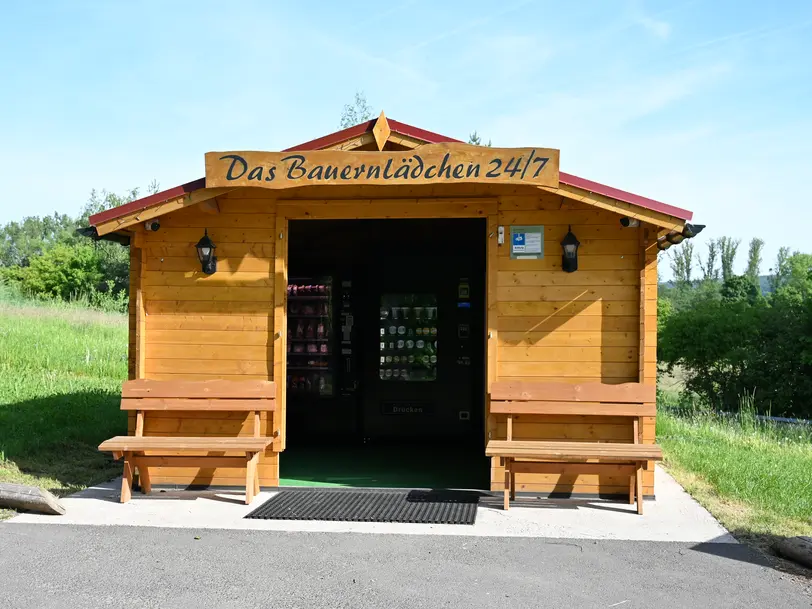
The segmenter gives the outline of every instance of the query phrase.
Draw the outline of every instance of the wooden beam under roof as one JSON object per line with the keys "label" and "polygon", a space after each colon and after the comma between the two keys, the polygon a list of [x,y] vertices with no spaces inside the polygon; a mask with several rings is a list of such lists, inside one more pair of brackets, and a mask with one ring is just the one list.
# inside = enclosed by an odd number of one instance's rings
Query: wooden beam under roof
{"label": "wooden beam under roof", "polygon": [[176,198],[161,203],[100,224],[96,227],[98,235],[102,236],[146,221],[189,206],[213,199],[235,189],[227,188],[213,188],[211,189],[200,189]]}
{"label": "wooden beam under roof", "polygon": [[325,149],[328,150],[340,150],[347,151],[356,149],[375,142],[375,138],[373,132],[365,132],[365,133],[347,140],[340,142]]}
{"label": "wooden beam under roof", "polygon": [[546,191],[602,209],[614,212],[620,215],[635,219],[669,230],[681,231],[685,225],[685,220],[660,212],[647,209],[606,196],[560,182],[558,187],[538,187]]}

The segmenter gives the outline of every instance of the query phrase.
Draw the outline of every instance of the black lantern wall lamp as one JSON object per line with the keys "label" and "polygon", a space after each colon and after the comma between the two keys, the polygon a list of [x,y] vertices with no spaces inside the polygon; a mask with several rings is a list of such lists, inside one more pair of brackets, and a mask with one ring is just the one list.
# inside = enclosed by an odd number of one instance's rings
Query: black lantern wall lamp
{"label": "black lantern wall lamp", "polygon": [[215,273],[217,269],[217,259],[214,254],[216,247],[209,237],[206,229],[203,236],[196,245],[197,254],[202,266],[202,271],[206,274],[210,275]]}
{"label": "black lantern wall lamp", "polygon": [[572,232],[570,225],[567,233],[561,242],[563,252],[562,259],[562,270],[569,273],[574,272],[578,269],[578,265],[577,254],[580,243],[576,237]]}

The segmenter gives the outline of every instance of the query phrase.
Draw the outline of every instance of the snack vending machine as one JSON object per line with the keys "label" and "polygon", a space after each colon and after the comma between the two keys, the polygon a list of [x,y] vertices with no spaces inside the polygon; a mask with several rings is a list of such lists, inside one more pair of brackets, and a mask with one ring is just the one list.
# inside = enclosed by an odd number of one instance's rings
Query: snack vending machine
{"label": "snack vending machine", "polygon": [[290,279],[288,287],[287,370],[287,395],[291,398],[298,396],[329,398],[334,396],[334,377],[335,367],[333,331],[333,292],[332,277]]}
{"label": "snack vending machine", "polygon": [[323,441],[340,437],[343,442],[357,434],[358,418],[356,399],[357,382],[355,372],[356,353],[354,348],[353,287],[351,279],[335,273],[330,275],[299,276],[289,279],[287,290],[288,312],[287,335],[287,406],[288,428],[296,433],[288,433],[288,440],[294,444]]}

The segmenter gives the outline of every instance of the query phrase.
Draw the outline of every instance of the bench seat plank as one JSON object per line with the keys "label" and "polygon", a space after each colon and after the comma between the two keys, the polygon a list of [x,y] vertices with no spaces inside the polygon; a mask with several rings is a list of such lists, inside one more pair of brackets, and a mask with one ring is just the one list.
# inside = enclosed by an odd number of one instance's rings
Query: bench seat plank
{"label": "bench seat plank", "polygon": [[531,401],[491,401],[490,410],[492,414],[541,415],[575,415],[598,416],[630,416],[635,417],[656,415],[656,405],[652,403],[636,404],[596,402],[566,402],[533,400]]}
{"label": "bench seat plank", "polygon": [[599,459],[629,461],[655,461],[662,460],[662,451],[659,446],[650,444],[613,443],[591,442],[526,441],[490,440],[486,446],[486,456],[547,460],[570,460]]}
{"label": "bench seat plank", "polygon": [[272,411],[276,410],[275,399],[233,399],[157,398],[122,398],[121,403],[121,410],[170,411]]}
{"label": "bench seat plank", "polygon": [[139,379],[125,382],[122,389],[122,398],[221,398],[225,399],[256,398],[275,398],[276,391],[274,382],[258,380],[234,381],[222,380],[188,381],[184,380],[172,381],[166,381],[146,379]]}
{"label": "bench seat plank", "polygon": [[117,436],[103,442],[99,447],[99,451],[124,452],[161,451],[193,452],[206,451],[238,451],[259,452],[264,451],[275,439],[271,437],[183,437]]}
{"label": "bench seat plank", "polygon": [[595,402],[630,403],[654,403],[656,399],[656,387],[635,383],[613,384],[604,384],[590,383],[586,384],[550,383],[540,383],[513,381],[500,381],[493,384],[490,391],[491,401],[509,401],[513,400],[530,401]]}

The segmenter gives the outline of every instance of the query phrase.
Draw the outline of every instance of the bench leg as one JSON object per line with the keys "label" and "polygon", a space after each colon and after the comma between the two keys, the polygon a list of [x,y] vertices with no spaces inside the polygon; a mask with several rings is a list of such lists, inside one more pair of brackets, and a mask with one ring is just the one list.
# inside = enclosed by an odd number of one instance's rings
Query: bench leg
{"label": "bench leg", "polygon": [[254,483],[254,496],[256,497],[260,492],[260,485],[258,469],[259,453],[257,455],[257,464],[255,468]]}
{"label": "bench leg", "polygon": [[629,504],[632,505],[635,503],[635,493],[636,479],[636,475],[630,475],[629,494]]}
{"label": "bench leg", "polygon": [[504,510],[509,510],[509,505],[511,490],[511,460],[508,458],[504,458],[505,475],[504,490]]}
{"label": "bench leg", "polygon": [[643,468],[642,464],[638,464],[635,478],[636,478],[637,511],[639,515],[643,515]]}
{"label": "bench leg", "polygon": [[510,472],[510,497],[511,501],[515,501],[516,497],[515,471],[511,465]]}
{"label": "bench leg", "polygon": [[246,505],[250,504],[254,499],[257,470],[258,453],[250,453],[246,453]]}
{"label": "bench leg", "polygon": [[122,480],[120,499],[120,503],[127,503],[131,498],[132,493],[133,471],[133,454],[127,451],[124,455],[124,460]]}
{"label": "bench leg", "polygon": [[138,463],[137,467],[139,475],[139,483],[141,490],[142,494],[149,494],[151,491],[151,480],[149,471],[148,467]]}

